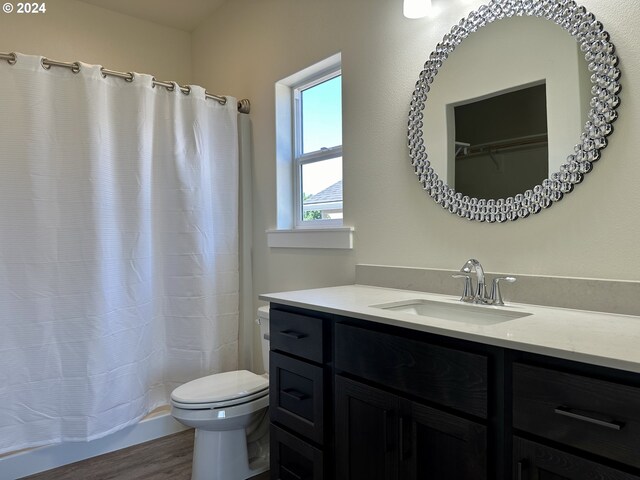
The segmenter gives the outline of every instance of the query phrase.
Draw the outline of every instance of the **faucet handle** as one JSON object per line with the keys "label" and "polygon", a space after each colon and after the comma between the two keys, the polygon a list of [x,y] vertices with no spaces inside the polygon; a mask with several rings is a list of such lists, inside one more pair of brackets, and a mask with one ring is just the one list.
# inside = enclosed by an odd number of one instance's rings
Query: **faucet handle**
{"label": "faucet handle", "polygon": [[473,298],[472,292],[471,277],[471,273],[461,272],[462,273],[452,275],[452,278],[457,278],[455,279],[461,278],[465,279],[462,297],[461,295],[460,301],[467,302],[471,301]]}
{"label": "faucet handle", "polygon": [[490,293],[490,300],[492,305],[504,305],[503,299],[501,294],[499,282],[504,281],[510,283],[514,283],[517,278],[509,276],[505,276],[503,277],[497,277],[493,279],[492,286]]}

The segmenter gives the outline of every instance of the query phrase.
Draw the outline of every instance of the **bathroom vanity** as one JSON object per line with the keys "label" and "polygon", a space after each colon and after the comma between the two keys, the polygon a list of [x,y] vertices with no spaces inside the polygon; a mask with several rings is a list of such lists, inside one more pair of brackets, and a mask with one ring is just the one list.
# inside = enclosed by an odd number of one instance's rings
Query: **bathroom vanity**
{"label": "bathroom vanity", "polygon": [[[640,480],[640,317],[518,304],[502,306],[497,282],[487,299],[480,263],[474,260],[455,275],[465,279],[464,299],[492,305],[468,305],[448,296],[359,285],[265,295],[260,298],[271,303],[270,408],[272,425],[271,446],[271,479],[383,480]],[[424,192],[451,214],[476,222],[501,223],[523,219],[546,210],[572,192],[601,156],[618,116],[621,71],[611,38],[595,15],[572,1],[495,1],[480,7],[453,26],[432,51],[418,75],[409,108],[407,138],[411,166]],[[557,278],[545,283],[529,278],[524,298],[557,296],[564,302],[580,297],[593,306],[590,297],[599,297],[599,309],[612,297],[587,287],[575,295],[559,288]],[[478,275],[476,294],[470,288],[472,266]],[[515,92],[528,98],[520,107],[513,102]],[[519,129],[539,117],[531,131]],[[523,106],[536,103],[535,114]],[[625,298],[638,299],[638,290]],[[431,285],[445,285],[431,277]]]}
{"label": "bathroom vanity", "polygon": [[[270,405],[271,419],[271,479],[402,480],[409,479],[486,480],[588,479],[615,480],[640,479],[640,348],[640,317],[527,305],[499,307],[463,305],[455,297],[368,286],[354,285],[261,296],[271,303]],[[428,305],[420,313],[405,306]]]}

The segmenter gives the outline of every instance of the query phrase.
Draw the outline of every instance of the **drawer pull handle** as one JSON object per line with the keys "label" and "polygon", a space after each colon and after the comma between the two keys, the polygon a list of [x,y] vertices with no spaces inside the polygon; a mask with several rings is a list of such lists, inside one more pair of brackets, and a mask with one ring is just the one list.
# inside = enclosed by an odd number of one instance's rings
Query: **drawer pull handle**
{"label": "drawer pull handle", "polygon": [[306,334],[292,330],[282,330],[284,331],[280,331],[280,334],[284,336],[298,340],[307,337],[307,334]]}
{"label": "drawer pull handle", "polygon": [[557,414],[578,420],[583,421],[604,427],[620,431],[624,425],[623,423],[612,421],[608,421],[599,419],[572,411],[569,407],[565,406],[559,406],[553,411]]}
{"label": "drawer pull handle", "polygon": [[283,393],[290,397],[291,397],[297,401],[301,401],[306,399],[310,397],[306,394],[297,390],[293,389],[285,389],[281,391]]}
{"label": "drawer pull handle", "polygon": [[280,469],[283,473],[285,473],[291,478],[295,480],[304,480],[308,477],[299,475],[297,473],[290,469],[282,465],[281,464]]}
{"label": "drawer pull handle", "polygon": [[384,410],[383,413],[382,422],[383,436],[385,444],[385,453],[395,453],[395,434],[391,428],[389,424],[391,421],[393,416],[393,412],[389,410]]}
{"label": "drawer pull handle", "polygon": [[412,456],[411,426],[406,426],[406,424],[410,424],[410,418],[401,415],[399,425],[399,442],[400,440],[399,448],[402,462],[411,458]]}

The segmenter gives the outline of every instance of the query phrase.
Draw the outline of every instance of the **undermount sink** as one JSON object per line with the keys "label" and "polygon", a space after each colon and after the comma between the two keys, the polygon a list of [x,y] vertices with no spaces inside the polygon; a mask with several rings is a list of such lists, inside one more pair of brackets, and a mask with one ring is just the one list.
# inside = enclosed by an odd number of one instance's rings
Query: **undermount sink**
{"label": "undermount sink", "polygon": [[495,307],[486,305],[473,305],[462,303],[447,303],[438,301],[422,299],[412,299],[408,300],[375,305],[370,307],[422,316],[472,324],[485,325],[495,324],[524,317],[531,315],[530,313],[510,310],[499,307]]}

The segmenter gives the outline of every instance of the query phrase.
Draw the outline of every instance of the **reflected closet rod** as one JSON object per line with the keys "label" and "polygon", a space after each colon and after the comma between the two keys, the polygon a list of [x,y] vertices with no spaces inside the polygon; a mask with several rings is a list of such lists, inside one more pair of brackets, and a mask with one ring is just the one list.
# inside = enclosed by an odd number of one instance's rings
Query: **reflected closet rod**
{"label": "reflected closet rod", "polygon": [[[41,64],[44,69],[49,70],[52,66],[68,68],[74,73],[78,73],[82,65],[78,62],[62,62],[49,59],[42,57]],[[152,87],[158,86],[166,88],[169,91],[173,91],[177,86],[184,95],[190,94],[191,88],[188,86],[182,86],[172,81],[160,81],[152,77]],[[101,67],[100,71],[103,77],[111,76],[121,78],[128,82],[134,81],[135,75],[133,72],[122,72],[111,70]],[[238,112],[246,114],[250,113],[250,101],[247,99],[243,99],[237,102]],[[17,62],[17,55],[14,53],[4,53],[0,52],[0,60],[6,60],[11,66]],[[227,97],[215,95],[210,93],[205,90],[205,98],[214,100],[223,105],[227,103]]]}

